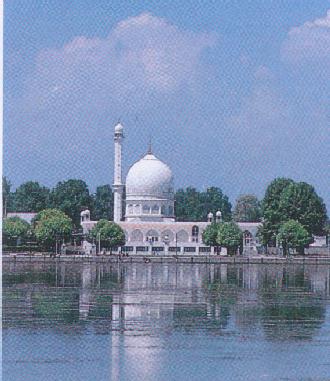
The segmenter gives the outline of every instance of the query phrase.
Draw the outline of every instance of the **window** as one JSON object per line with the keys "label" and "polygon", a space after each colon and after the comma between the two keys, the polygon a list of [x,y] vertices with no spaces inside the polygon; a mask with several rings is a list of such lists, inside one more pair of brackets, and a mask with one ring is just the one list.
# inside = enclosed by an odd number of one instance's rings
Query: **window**
{"label": "window", "polygon": [[149,230],[146,235],[146,241],[149,242],[158,242],[159,240],[159,233],[156,231],[152,229],[153,230]]}
{"label": "window", "polygon": [[157,247],[152,247],[152,251],[155,252],[160,252],[164,251],[164,247],[160,246],[160,247],[155,246]]}
{"label": "window", "polygon": [[174,233],[170,230],[168,229],[166,230],[161,233],[161,237],[163,242],[165,241],[172,242],[175,240]]}
{"label": "window", "polygon": [[137,252],[147,252],[148,250],[148,246],[137,246],[136,249]]}
{"label": "window", "polygon": [[150,214],[150,206],[148,205],[143,205],[143,214]]}
{"label": "window", "polygon": [[136,229],[132,231],[131,236],[131,241],[140,242],[144,241],[143,240],[143,236],[142,232],[138,229]]}
{"label": "window", "polygon": [[194,247],[184,247],[184,252],[196,252],[196,248]]}
{"label": "window", "polygon": [[152,214],[159,214],[159,206],[157,205],[153,205],[152,210]]}
{"label": "window", "polygon": [[188,233],[184,230],[180,230],[177,234],[176,236],[177,240],[177,242],[188,242],[188,237],[189,239]]}
{"label": "window", "polygon": [[252,244],[252,239],[253,241],[252,234],[248,231],[244,231],[243,235],[244,245],[245,246],[251,246]]}
{"label": "window", "polygon": [[195,226],[192,227],[192,242],[198,242],[199,228],[199,227],[195,225]]}
{"label": "window", "polygon": [[128,212],[128,214],[133,214],[133,205],[131,204],[129,204],[127,208]]}
{"label": "window", "polygon": [[138,215],[139,214],[141,213],[141,209],[139,204],[135,204],[134,207],[134,214]]}
{"label": "window", "polygon": [[211,252],[211,247],[199,247],[199,252]]}
{"label": "window", "polygon": [[123,252],[129,252],[133,251],[134,247],[132,246],[123,246],[122,249]]}

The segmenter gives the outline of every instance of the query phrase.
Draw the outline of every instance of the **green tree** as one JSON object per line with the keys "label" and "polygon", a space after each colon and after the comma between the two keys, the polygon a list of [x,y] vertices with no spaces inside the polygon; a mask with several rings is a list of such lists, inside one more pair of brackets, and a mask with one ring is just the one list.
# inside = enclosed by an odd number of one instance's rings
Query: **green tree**
{"label": "green tree", "polygon": [[90,232],[89,239],[97,241],[98,242],[99,238],[102,246],[103,247],[110,248],[111,251],[113,247],[121,246],[125,245],[125,235],[123,229],[117,224],[104,219],[100,219]]}
{"label": "green tree", "polygon": [[72,225],[72,219],[60,210],[56,209],[45,209],[37,214],[32,223],[34,227],[34,233],[39,243],[48,248],[55,246],[56,240],[65,240],[69,238],[71,233]]}
{"label": "green tree", "polygon": [[103,185],[97,187],[95,195],[93,197],[93,214],[95,219],[98,220],[102,219],[111,220],[113,219],[113,193],[110,185]]}
{"label": "green tree", "polygon": [[13,194],[13,210],[17,212],[38,212],[48,207],[49,207],[49,189],[41,185],[37,182],[33,181],[29,181],[19,186]]}
{"label": "green tree", "polygon": [[278,241],[282,243],[283,250],[285,255],[287,255],[290,249],[296,249],[300,254],[304,254],[304,248],[314,240],[305,228],[304,228],[302,224],[297,221],[293,220],[289,220],[281,225],[277,237]]}
{"label": "green tree", "polygon": [[10,218],[5,218],[3,222],[3,233],[4,243],[7,244],[15,245],[20,241],[26,239],[31,228],[30,224],[24,220],[18,217],[8,217]]}
{"label": "green tree", "polygon": [[213,187],[208,188],[206,192],[200,192],[192,187],[188,187],[185,189],[179,189],[175,195],[175,214],[178,221],[206,221],[208,212],[212,212],[215,214],[219,209],[222,213],[222,217],[225,222],[231,219],[231,205],[227,197],[219,188]]}
{"label": "green tree", "polygon": [[261,218],[261,212],[260,203],[255,195],[251,194],[247,194],[245,195],[241,195],[236,201],[235,209],[234,210],[233,217],[236,222],[259,222]]}
{"label": "green tree", "polygon": [[276,178],[269,184],[265,192],[265,196],[262,202],[263,217],[264,221],[262,229],[259,231],[262,236],[262,241],[266,244],[276,245],[276,237],[280,225],[283,221],[283,217],[280,211],[279,205],[281,200],[282,192],[291,184],[295,182],[291,179],[285,178]]}
{"label": "green tree", "polygon": [[292,179],[278,178],[273,181],[268,187],[263,202],[263,216],[264,220],[263,225],[259,232],[264,244],[268,244],[275,245],[277,235],[281,224],[291,219],[300,222],[306,229],[310,235],[313,234],[320,235],[324,234],[324,230],[327,217],[326,208],[322,200],[316,193],[312,186],[304,182],[296,183]]}
{"label": "green tree", "polygon": [[2,195],[3,211],[3,215],[6,216],[8,211],[12,210],[11,209],[11,202],[12,198],[11,189],[11,184],[9,180],[4,176],[2,178]]}
{"label": "green tree", "polygon": [[202,212],[200,202],[200,197],[199,193],[195,188],[191,187],[187,187],[186,189],[180,189],[176,192],[175,197],[175,214],[178,221],[200,221]]}
{"label": "green tree", "polygon": [[89,193],[88,187],[84,181],[75,179],[71,179],[66,181],[58,183],[51,193],[51,203],[53,208],[56,208],[62,211],[73,220],[74,226],[79,227],[80,225],[80,214],[82,210],[87,208],[90,209],[92,205],[92,199]]}
{"label": "green tree", "polygon": [[215,187],[209,187],[205,192],[201,192],[200,197],[200,201],[202,213],[201,214],[201,221],[207,220],[207,215],[210,211],[215,215],[217,211],[221,211],[222,215],[222,221],[230,221],[232,216],[231,211],[232,206],[227,196],[223,194],[222,189]]}
{"label": "green tree", "polygon": [[226,248],[227,248],[228,254],[231,255],[235,254],[237,250],[242,243],[242,232],[237,224],[233,222],[226,222],[219,225],[218,235],[217,239],[218,245],[222,246]]}
{"label": "green tree", "polygon": [[212,246],[216,248],[217,254],[219,251],[218,236],[219,228],[220,224],[214,222],[210,224],[209,224],[203,232],[202,235],[202,239],[204,244],[208,246]]}
{"label": "green tree", "polygon": [[297,183],[291,183],[282,191],[279,207],[279,212],[283,221],[290,220],[295,220],[301,223],[308,232],[309,234],[322,235],[326,231],[324,231],[327,219],[326,207],[321,198],[317,195],[313,186],[304,182]]}

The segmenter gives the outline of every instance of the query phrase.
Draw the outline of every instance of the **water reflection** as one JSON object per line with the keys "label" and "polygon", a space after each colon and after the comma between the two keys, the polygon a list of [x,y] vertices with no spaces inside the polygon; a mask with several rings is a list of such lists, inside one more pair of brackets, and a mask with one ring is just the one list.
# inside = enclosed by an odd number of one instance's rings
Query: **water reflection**
{"label": "water reflection", "polygon": [[[327,380],[330,373],[330,308],[330,266],[266,265],[249,265],[141,264],[35,264],[3,263],[3,276],[4,380],[18,380],[24,373],[24,380],[44,380],[47,374],[47,381],[72,379],[89,380],[173,380],[182,379],[197,380],[204,379],[243,380],[304,380],[310,379]],[[291,365],[300,363],[298,368]]]}
{"label": "water reflection", "polygon": [[91,325],[100,333],[106,333],[110,331],[134,331],[136,335],[147,332],[155,334],[161,330],[165,332],[200,330],[219,333],[231,324],[233,329],[240,331],[261,329],[268,340],[310,339],[324,321],[329,296],[330,266],[302,266],[236,265],[138,264],[111,265],[107,264],[82,264],[76,265],[60,263],[58,264],[16,264],[4,265],[3,284],[3,327],[53,327],[66,329],[68,324],[79,331]]}

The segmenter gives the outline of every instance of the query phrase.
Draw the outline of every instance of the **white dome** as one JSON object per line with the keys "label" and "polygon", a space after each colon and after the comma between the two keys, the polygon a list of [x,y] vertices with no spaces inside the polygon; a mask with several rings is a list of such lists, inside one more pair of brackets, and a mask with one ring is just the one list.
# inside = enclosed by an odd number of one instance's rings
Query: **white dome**
{"label": "white dome", "polygon": [[148,153],[141,159],[134,164],[129,170],[126,179],[126,197],[147,196],[154,198],[165,199],[173,199],[174,195],[173,186],[173,176],[170,168],[151,153]]}
{"label": "white dome", "polygon": [[122,133],[123,131],[123,127],[121,123],[118,123],[115,127],[115,133]]}

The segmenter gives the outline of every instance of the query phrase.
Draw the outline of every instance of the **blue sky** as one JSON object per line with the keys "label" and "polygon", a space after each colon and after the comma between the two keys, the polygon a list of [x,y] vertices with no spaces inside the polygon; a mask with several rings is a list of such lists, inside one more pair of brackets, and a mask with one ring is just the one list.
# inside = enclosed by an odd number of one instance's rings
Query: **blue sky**
{"label": "blue sky", "polygon": [[69,178],[83,178],[93,191],[96,186],[113,182],[113,126],[120,119],[125,126],[124,171],[145,152],[151,134],[155,154],[170,165],[174,173],[176,188],[191,185],[202,190],[209,186],[219,186],[234,201],[240,193],[254,193],[261,198],[268,183],[275,177],[282,176],[312,183],[330,210],[329,143],[330,109],[330,1],[324,1],[191,1],[81,1],[77,2],[12,0],[5,3],[4,34],[4,173],[15,187],[31,179],[48,186]]}

